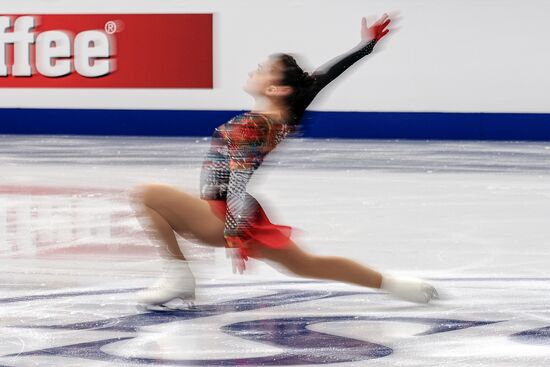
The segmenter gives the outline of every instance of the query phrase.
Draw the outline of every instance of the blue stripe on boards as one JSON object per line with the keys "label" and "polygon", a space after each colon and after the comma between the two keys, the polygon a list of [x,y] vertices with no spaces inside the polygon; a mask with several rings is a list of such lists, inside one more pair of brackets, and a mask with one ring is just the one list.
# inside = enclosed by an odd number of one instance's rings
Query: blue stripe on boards
{"label": "blue stripe on boards", "polygon": [[[550,114],[518,113],[458,113],[436,112],[330,112],[312,111],[305,114],[303,136],[311,138],[378,139],[453,140],[517,140],[546,141],[550,140]],[[213,129],[243,111],[219,110],[116,110],[94,109],[0,109],[0,134],[88,135],[174,136],[210,136]]]}

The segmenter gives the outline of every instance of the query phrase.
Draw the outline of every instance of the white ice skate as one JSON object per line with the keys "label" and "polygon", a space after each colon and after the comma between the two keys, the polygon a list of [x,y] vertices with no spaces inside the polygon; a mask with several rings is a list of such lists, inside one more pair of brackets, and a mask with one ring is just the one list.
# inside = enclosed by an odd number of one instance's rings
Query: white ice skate
{"label": "white ice skate", "polygon": [[387,291],[397,298],[411,302],[418,303],[428,303],[433,299],[439,298],[437,290],[430,284],[420,279],[413,278],[389,276],[385,275],[382,280],[381,289]]}
{"label": "white ice skate", "polygon": [[194,308],[195,292],[195,279],[186,261],[174,261],[166,262],[165,271],[161,278],[156,281],[153,285],[148,288],[137,293],[137,300],[141,307],[148,309],[178,309],[181,307],[173,307],[166,304],[179,299],[184,302],[187,308]]}

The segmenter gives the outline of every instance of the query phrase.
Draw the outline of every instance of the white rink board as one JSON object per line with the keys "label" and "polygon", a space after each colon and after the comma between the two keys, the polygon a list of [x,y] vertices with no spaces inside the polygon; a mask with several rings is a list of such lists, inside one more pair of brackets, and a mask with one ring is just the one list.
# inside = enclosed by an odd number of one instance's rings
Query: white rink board
{"label": "white rink board", "polygon": [[250,71],[269,54],[276,52],[289,52],[297,54],[309,70],[348,50],[359,41],[360,16],[378,16],[387,11],[400,13],[399,30],[385,44],[377,54],[370,57],[341,78],[310,107],[315,110],[340,111],[534,112],[550,113],[548,94],[550,76],[546,71],[550,56],[547,39],[550,29],[546,17],[550,10],[550,3],[543,0],[512,1],[436,0],[419,1],[393,0],[294,0],[272,1],[236,0],[192,0],[186,1],[156,0],[78,1],[0,0],[1,14],[94,13],[214,13],[214,90],[68,89],[0,89],[0,107],[53,108],[174,109],[181,110],[240,110],[250,108],[252,100],[241,89]]}

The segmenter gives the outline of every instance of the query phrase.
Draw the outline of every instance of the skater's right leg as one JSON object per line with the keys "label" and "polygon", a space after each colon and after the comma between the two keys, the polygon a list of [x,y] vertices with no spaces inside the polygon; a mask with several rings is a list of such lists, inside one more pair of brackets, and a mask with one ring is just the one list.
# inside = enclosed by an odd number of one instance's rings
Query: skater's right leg
{"label": "skater's right leg", "polygon": [[208,203],[202,200],[168,186],[155,184],[141,187],[134,192],[133,198],[140,214],[139,218],[144,228],[150,237],[160,244],[161,255],[165,259],[163,276],[152,286],[138,294],[138,302],[149,305],[161,305],[179,297],[185,301],[193,301],[195,292],[195,280],[187,261],[178,244],[175,233],[179,234],[185,239],[198,241],[204,244],[220,247],[224,245],[225,241],[223,235],[224,223],[213,214]]}
{"label": "skater's right leg", "polygon": [[178,245],[175,235],[177,233],[187,239],[191,239],[210,246],[222,247],[226,244],[223,234],[224,224],[211,210],[209,204],[205,201],[169,186],[157,184],[150,184],[138,188],[133,195],[134,203],[142,209],[142,214],[148,219],[144,225],[150,235],[162,243],[164,249],[169,256],[179,259],[185,259]]}

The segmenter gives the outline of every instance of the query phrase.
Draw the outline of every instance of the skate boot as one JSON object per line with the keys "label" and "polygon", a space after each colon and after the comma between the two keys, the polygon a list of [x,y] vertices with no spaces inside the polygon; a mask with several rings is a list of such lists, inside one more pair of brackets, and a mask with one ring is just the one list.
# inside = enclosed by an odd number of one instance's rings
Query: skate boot
{"label": "skate boot", "polygon": [[155,283],[145,290],[138,292],[137,297],[138,303],[143,307],[148,309],[152,306],[160,306],[160,308],[167,307],[166,304],[172,301],[179,299],[185,303],[190,307],[194,307],[195,293],[195,279],[188,265],[187,261],[175,260],[171,260],[166,263],[164,267],[164,274]]}
{"label": "skate boot", "polygon": [[413,278],[389,276],[385,275],[382,280],[381,289],[387,291],[397,298],[411,302],[418,303],[428,303],[433,299],[439,298],[437,291],[432,285],[420,279]]}

